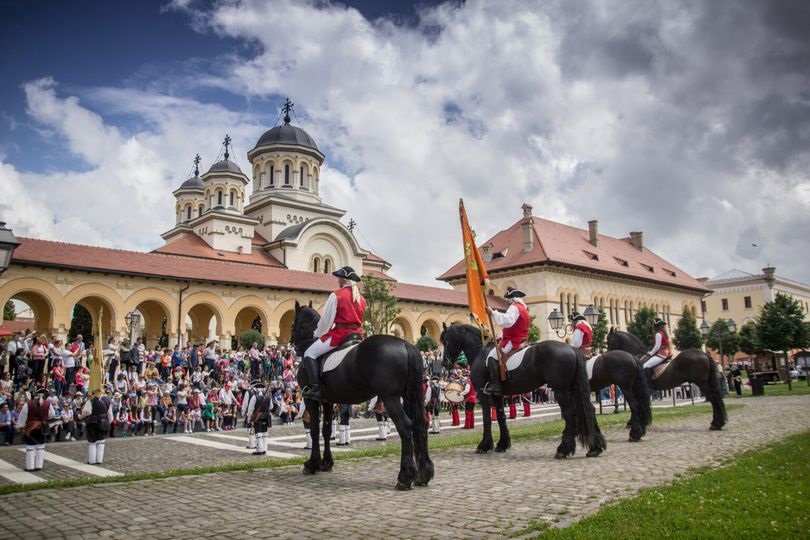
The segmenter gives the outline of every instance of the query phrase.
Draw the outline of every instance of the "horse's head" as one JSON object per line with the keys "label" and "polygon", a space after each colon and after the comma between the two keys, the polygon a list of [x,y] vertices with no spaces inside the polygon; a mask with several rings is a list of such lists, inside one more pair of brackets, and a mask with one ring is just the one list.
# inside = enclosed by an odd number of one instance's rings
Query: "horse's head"
{"label": "horse's head", "polygon": [[312,307],[311,301],[308,306],[299,304],[297,300],[295,303],[295,317],[292,325],[291,340],[299,354],[302,354],[314,340],[313,334],[320,319],[319,314]]}
{"label": "horse's head", "polygon": [[608,351],[617,350],[622,350],[635,355],[646,353],[646,348],[641,340],[633,334],[627,332],[619,331],[614,328],[611,328],[607,336],[607,345]]}
{"label": "horse's head", "polygon": [[444,369],[452,370],[460,354],[464,351],[467,356],[470,364],[473,360],[468,353],[476,343],[480,345],[481,339],[481,335],[478,329],[470,325],[454,323],[449,326],[443,323],[443,329],[440,336],[440,340],[443,346],[443,356],[442,361]]}

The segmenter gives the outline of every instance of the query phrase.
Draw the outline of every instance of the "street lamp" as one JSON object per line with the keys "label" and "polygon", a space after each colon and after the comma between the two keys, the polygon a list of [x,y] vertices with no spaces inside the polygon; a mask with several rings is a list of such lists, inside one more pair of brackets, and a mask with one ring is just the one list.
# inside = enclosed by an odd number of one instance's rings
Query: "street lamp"
{"label": "street lamp", "polygon": [[[547,319],[552,329],[556,333],[558,337],[562,338],[573,331],[572,325],[566,322],[565,318],[555,307]],[[599,312],[593,305],[589,305],[585,310],[583,314],[590,325],[595,326],[599,318]]]}
{"label": "street lamp", "polygon": [[125,321],[129,330],[129,336],[130,342],[134,341],[133,337],[133,333],[135,329],[139,327],[140,323],[141,315],[136,311],[128,313],[125,317]]}
{"label": "street lamp", "polygon": [[[710,335],[712,326],[704,319],[700,326],[700,330],[702,335],[707,339]],[[729,332],[732,333],[736,332],[736,323],[731,319],[726,320],[728,321],[724,321]],[[718,334],[718,346],[721,363],[725,368],[723,359],[722,336]]]}
{"label": "street lamp", "polygon": [[16,238],[11,230],[7,227],[5,222],[0,221],[0,275],[9,267],[14,250],[21,244]]}

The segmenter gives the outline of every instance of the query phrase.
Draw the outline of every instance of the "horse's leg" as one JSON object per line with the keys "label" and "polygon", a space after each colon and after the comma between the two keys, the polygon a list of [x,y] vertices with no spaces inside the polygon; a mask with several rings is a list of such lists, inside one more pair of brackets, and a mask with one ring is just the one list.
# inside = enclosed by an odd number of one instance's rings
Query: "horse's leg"
{"label": "horse's leg", "polygon": [[416,466],[414,461],[413,450],[412,421],[406,414],[401,403],[399,395],[391,397],[384,398],[384,405],[396,427],[401,441],[401,458],[400,469],[396,486],[396,490],[410,490],[416,474]]}
{"label": "horse's leg", "polygon": [[556,451],[555,459],[563,459],[575,454],[576,444],[575,440],[576,428],[576,416],[572,396],[570,392],[566,391],[555,391],[555,397],[557,402],[560,407],[563,420],[565,424],[562,436],[562,440]]}
{"label": "horse's leg", "polygon": [[323,457],[320,464],[320,471],[331,471],[333,466],[333,461],[330,442],[332,434],[332,426],[334,414],[334,406],[330,403],[323,403],[323,422],[322,433],[324,441],[324,448]]}
{"label": "horse's leg", "polygon": [[499,398],[495,398],[497,420],[499,428],[499,440],[495,449],[496,452],[504,452],[511,447],[511,441],[504,408],[505,399],[503,397]]}
{"label": "horse's leg", "polygon": [[721,430],[727,421],[726,417],[725,406],[723,401],[721,392],[711,387],[700,385],[699,387],[701,391],[711,404],[712,408],[712,421],[709,428],[711,430]]}
{"label": "horse's leg", "polygon": [[631,413],[628,424],[630,425],[629,442],[639,442],[644,433],[641,425],[639,409],[639,404],[632,392],[632,388],[622,385],[620,387],[624,395],[624,398],[630,409]]}
{"label": "horse's leg", "polygon": [[312,441],[312,446],[310,459],[305,462],[303,472],[306,474],[314,474],[319,470],[321,457],[320,454],[319,431],[320,413],[320,401],[305,398],[305,406],[310,415],[310,434]]}
{"label": "horse's leg", "polygon": [[482,439],[478,445],[475,453],[485,454],[493,450],[492,428],[491,411],[492,397],[482,392],[478,396],[480,405],[482,409],[483,433]]}

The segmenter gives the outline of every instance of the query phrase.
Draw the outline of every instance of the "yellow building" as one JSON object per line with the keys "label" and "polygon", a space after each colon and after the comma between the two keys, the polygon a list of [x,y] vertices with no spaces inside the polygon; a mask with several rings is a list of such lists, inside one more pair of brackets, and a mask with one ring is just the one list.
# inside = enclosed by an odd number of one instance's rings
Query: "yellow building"
{"label": "yellow building", "polygon": [[[532,216],[532,206],[523,204],[521,218],[509,227],[482,243],[479,247],[491,279],[489,294],[500,297],[508,287],[518,288],[528,294],[524,300],[541,332],[541,339],[559,339],[546,321],[554,309],[566,317],[573,311],[583,312],[590,304],[605,310],[610,325],[625,331],[639,307],[651,307],[673,328],[685,307],[697,318],[701,299],[710,291],[702,283],[646,248],[642,232],[631,232],[627,238],[614,238],[598,233],[598,221],[590,221],[587,229],[580,229]],[[463,259],[438,278],[448,282],[459,291],[466,290]]]}

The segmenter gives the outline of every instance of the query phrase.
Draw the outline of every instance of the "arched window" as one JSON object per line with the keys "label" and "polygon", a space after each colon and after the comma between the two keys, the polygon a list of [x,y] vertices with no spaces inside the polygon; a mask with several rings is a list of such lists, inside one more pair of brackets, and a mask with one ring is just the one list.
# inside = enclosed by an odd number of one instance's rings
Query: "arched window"
{"label": "arched window", "polygon": [[235,199],[234,195],[235,195],[233,191],[231,191],[230,194],[229,200],[229,204],[232,208],[234,205]]}
{"label": "arched window", "polygon": [[198,208],[197,215],[198,217],[202,215],[204,207],[205,206],[201,205]]}
{"label": "arched window", "polygon": [[305,180],[306,176],[305,175],[305,166],[302,165],[300,168],[300,177],[299,184],[300,188],[305,188]]}
{"label": "arched window", "polygon": [[559,309],[560,313],[564,315],[565,315],[564,304],[564,294],[561,294],[560,296]]}
{"label": "arched window", "polygon": [[269,186],[273,187],[275,182],[275,173],[274,166],[275,165],[271,164],[269,173],[270,175]]}
{"label": "arched window", "polygon": [[332,260],[329,258],[325,258],[324,263],[324,273],[330,273],[333,271],[333,267]]}
{"label": "arched window", "polygon": [[320,272],[320,258],[316,256],[316,257],[313,258],[313,272]]}
{"label": "arched window", "polygon": [[223,194],[221,190],[218,190],[217,193],[217,205],[220,206],[223,204]]}
{"label": "arched window", "polygon": [[187,214],[186,219],[189,220],[191,219],[192,206],[188,206],[187,209]]}
{"label": "arched window", "polygon": [[285,186],[289,186],[290,184],[290,166],[289,164],[285,164],[284,169],[284,182]]}

